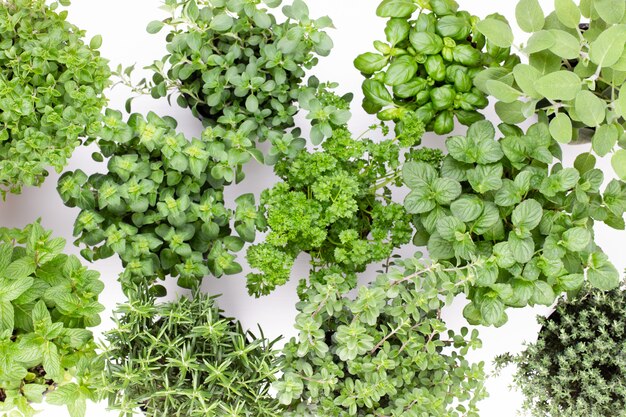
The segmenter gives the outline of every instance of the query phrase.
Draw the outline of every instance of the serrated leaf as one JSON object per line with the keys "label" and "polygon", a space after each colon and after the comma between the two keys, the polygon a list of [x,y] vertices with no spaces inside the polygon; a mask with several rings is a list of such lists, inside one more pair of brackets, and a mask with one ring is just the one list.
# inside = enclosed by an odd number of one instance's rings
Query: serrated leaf
{"label": "serrated leaf", "polygon": [[17,280],[0,280],[1,285],[0,288],[0,301],[13,301],[21,295],[26,291],[32,286],[34,281],[33,277],[28,276]]}
{"label": "serrated leaf", "polygon": [[543,209],[540,203],[533,199],[528,199],[517,205],[513,211],[511,220],[514,225],[519,228],[523,228],[529,231],[532,230],[538,226],[543,216]]}
{"label": "serrated leaf", "polygon": [[581,227],[576,227],[566,230],[563,234],[562,239],[564,247],[570,251],[574,252],[578,252],[584,250],[589,244],[591,242],[592,236],[589,230]]}
{"label": "serrated leaf", "polygon": [[0,332],[7,330],[11,332],[13,331],[15,320],[15,315],[13,306],[10,301],[0,301]]}
{"label": "serrated leaf", "polygon": [[619,286],[620,276],[619,278],[619,273],[615,267],[608,260],[605,254],[600,262],[587,270],[587,278],[593,287],[606,291],[611,290]]}
{"label": "serrated leaf", "polygon": [[504,305],[499,298],[494,298],[488,297],[483,300],[480,304],[480,311],[482,318],[482,323],[485,325],[494,325],[500,322],[504,314]]}
{"label": "serrated leaf", "polygon": [[548,306],[555,302],[556,296],[552,287],[546,281],[538,280],[533,283],[534,285],[533,294],[531,297],[531,301],[535,304],[545,305]]}

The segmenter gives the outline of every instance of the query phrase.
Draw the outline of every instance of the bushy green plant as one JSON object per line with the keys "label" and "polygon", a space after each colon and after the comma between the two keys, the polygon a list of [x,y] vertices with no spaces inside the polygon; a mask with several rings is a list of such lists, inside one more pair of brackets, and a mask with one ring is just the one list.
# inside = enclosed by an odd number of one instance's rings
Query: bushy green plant
{"label": "bushy green plant", "polygon": [[[519,27],[532,35],[521,51],[527,55],[528,61],[511,68],[490,69],[478,77],[477,85],[484,91],[497,98],[496,110],[503,121],[513,124],[521,123],[535,113],[545,113],[551,118],[550,129],[552,136],[561,143],[568,143],[573,140],[591,141],[593,150],[599,157],[612,153],[613,168],[622,179],[626,179],[626,94],[622,88],[626,80],[626,5],[620,0],[604,0],[600,1],[582,0],[579,5],[571,0],[555,0],[555,11],[545,16],[538,0],[522,0],[518,3],[516,14]],[[494,39],[501,35],[493,31]]]}
{"label": "bushy green plant", "polygon": [[[194,139],[190,141],[175,131],[176,123],[172,118],[161,118],[151,112],[146,118],[138,114],[131,115],[127,124],[119,111],[107,110],[99,144],[102,153],[96,159],[108,158],[108,173],[88,176],[80,170],[63,174],[59,181],[58,190],[66,205],[82,209],[75,223],[74,234],[78,237],[77,243],[86,246],[81,252],[87,260],[97,260],[117,254],[121,259],[125,268],[122,278],[125,287],[132,283],[150,282],[170,276],[178,277],[178,285],[187,288],[195,288],[208,273],[218,276],[241,272],[241,266],[236,262],[234,253],[241,249],[245,241],[254,241],[257,218],[253,195],[243,195],[238,198],[236,213],[224,206],[223,188],[241,174],[241,164],[249,155],[227,149],[221,140],[210,135],[210,130],[204,131],[203,140]],[[232,236],[231,229],[233,225],[240,237]],[[159,286],[159,292],[165,291]]]}
{"label": "bushy green plant", "polygon": [[106,60],[102,59],[97,50],[102,42],[99,36],[94,37],[88,46],[84,42],[85,32],[65,20],[68,12],[56,10],[59,4],[55,1],[48,6],[44,0],[4,0],[0,6],[0,119],[2,126],[0,133],[0,194],[4,197],[7,192],[20,193],[23,186],[39,186],[44,182],[50,167],[60,172],[76,147],[84,141],[89,141],[99,129],[101,112],[106,103],[103,91],[109,84],[110,71]]}
{"label": "bushy green plant", "polygon": [[[245,134],[246,148],[255,149],[256,142],[269,140],[271,144],[270,163],[276,154],[287,153],[293,155],[301,145],[284,130],[294,126],[293,116],[299,111],[296,103],[304,74],[318,62],[316,55],[327,56],[333,46],[331,38],[322,30],[333,26],[329,17],[310,19],[307,5],[301,0],[297,0],[281,9],[288,20],[280,23],[269,10],[280,6],[281,0],[248,1],[238,0],[165,0],[165,6],[172,14],[165,20],[151,22],[148,26],[149,33],[157,33],[166,25],[170,30],[167,39],[168,54],[148,68],[155,72],[151,81],[141,81],[137,90],[150,93],[157,98],[178,94],[177,101],[181,106],[190,108],[194,115],[203,119],[205,124],[221,131],[237,130],[242,123],[252,126]],[[124,80],[131,73],[118,72]]]}
{"label": "bushy green plant", "polygon": [[[376,41],[374,45],[378,53],[369,52],[359,55],[353,63],[368,79],[362,84],[365,97],[363,106],[370,113],[377,114],[381,120],[401,121],[405,112],[415,112],[418,119],[425,124],[427,130],[441,135],[453,131],[455,119],[467,126],[485,117],[479,111],[488,105],[488,98],[473,85],[473,79],[484,67],[511,68],[520,60],[510,53],[510,46],[484,36],[481,29],[483,24],[478,18],[464,11],[459,11],[459,5],[453,0],[383,0],[377,8],[377,16],[390,18],[385,29],[386,42]],[[509,31],[501,35],[514,37],[503,16],[493,15],[488,18],[488,22],[497,22]],[[402,131],[403,124],[399,122],[397,130]],[[417,18],[412,17],[419,11]]]}
{"label": "bushy green plant", "polygon": [[66,240],[51,237],[51,232],[44,230],[38,222],[21,229],[0,228],[0,415],[16,415],[30,417],[36,413],[31,404],[42,402],[45,395],[46,403],[67,406],[72,417],[81,417],[85,415],[86,400],[95,400],[97,396],[93,386],[94,374],[99,367],[92,332],[86,328],[100,324],[99,314],[105,309],[98,301],[98,295],[104,289],[98,273],[84,268],[77,257],[62,254]]}
{"label": "bushy green plant", "polygon": [[626,293],[620,289],[607,292],[587,289],[573,299],[561,299],[553,313],[546,318],[540,317],[542,329],[536,342],[527,346],[525,351],[516,356],[506,355],[498,358],[497,363],[501,366],[512,363],[516,365],[515,383],[526,397],[524,407],[533,417],[577,417],[583,415],[593,417],[624,416],[626,405],[626,358],[624,352],[626,334],[623,323],[626,312]]}
{"label": "bushy green plant", "polygon": [[262,338],[255,339],[251,333],[243,331],[239,323],[221,315],[214,298],[197,292],[192,299],[182,297],[172,302],[157,304],[143,292],[131,294],[128,303],[119,306],[116,313],[116,328],[106,333],[107,346],[104,355],[106,363],[101,390],[108,396],[110,407],[126,417],[134,415],[140,410],[148,417],[203,417],[207,416],[224,417],[279,417],[282,408],[276,399],[269,395],[269,389],[278,371],[277,360],[272,347],[274,343]]}
{"label": "bushy green plant", "polygon": [[619,282],[618,272],[595,242],[593,228],[594,222],[599,221],[617,229],[624,229],[624,212],[626,208],[626,184],[614,179],[601,191],[604,175],[600,169],[595,168],[595,158],[588,153],[577,159],[574,167],[566,168],[557,162],[561,152],[560,146],[551,138],[547,124],[541,122],[530,127],[525,134],[518,128],[500,124],[504,137],[495,141],[495,130],[491,122],[481,121],[472,125],[465,136],[454,136],[447,139],[446,146],[449,152],[438,170],[423,162],[408,162],[404,167],[404,181],[411,190],[405,200],[406,211],[413,214],[417,231],[413,243],[427,246],[430,258],[439,262],[446,261],[459,267],[470,265],[479,266],[472,275],[472,285],[467,294],[470,301],[464,312],[471,324],[500,325],[507,321],[506,308],[538,304],[552,305],[559,293],[579,289],[587,279],[593,287],[605,290],[615,288]]}
{"label": "bushy green plant", "polygon": [[[390,184],[401,184],[400,174],[402,149],[406,150],[421,139],[423,125],[414,118],[409,121],[407,117],[405,133],[401,136],[377,142],[364,138],[353,138],[345,123],[328,125],[329,137],[323,143],[321,149],[311,152],[303,150],[294,159],[279,161],[274,170],[283,181],[262,193],[259,212],[269,231],[264,241],[249,248],[247,255],[250,266],[261,271],[248,274],[248,290],[257,296],[271,292],[275,287],[286,283],[289,279],[294,260],[303,252],[311,254],[313,270],[334,265],[348,273],[361,272],[372,262],[384,261],[391,255],[394,249],[410,241],[412,230],[409,219],[402,205],[391,201]],[[335,107],[348,113],[348,102],[329,91],[327,85],[319,85],[315,99],[319,108]],[[437,152],[428,152],[436,159]],[[418,157],[409,153],[409,157]]]}
{"label": "bushy green plant", "polygon": [[400,262],[400,266],[380,275],[371,284],[359,286],[357,296],[350,295],[355,282],[335,268],[320,271],[311,276],[311,284],[302,295],[295,326],[300,334],[285,346],[282,368],[284,375],[275,385],[280,402],[289,405],[287,416],[391,416],[395,417],[418,416],[478,416],[476,403],[487,395],[482,383],[485,377],[482,363],[470,364],[464,356],[471,350],[481,346],[476,329],[470,335],[465,327],[459,335],[450,331],[440,317],[441,308],[459,292],[458,288],[469,284],[468,279],[455,267],[448,269],[444,265],[424,262],[419,255]]}

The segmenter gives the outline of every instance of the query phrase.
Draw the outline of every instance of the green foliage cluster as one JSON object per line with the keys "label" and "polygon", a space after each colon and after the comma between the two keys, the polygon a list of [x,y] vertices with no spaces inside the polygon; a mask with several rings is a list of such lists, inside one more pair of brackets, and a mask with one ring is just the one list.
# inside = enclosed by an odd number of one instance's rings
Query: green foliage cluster
{"label": "green foliage cluster", "polygon": [[595,167],[595,158],[587,154],[577,160],[574,168],[565,168],[559,163],[555,163],[561,152],[560,146],[551,137],[546,123],[532,125],[525,134],[517,127],[499,125],[505,137],[495,141],[495,129],[490,122],[480,121],[470,127],[466,136],[454,136],[447,139],[446,146],[449,152],[439,170],[422,162],[408,162],[404,167],[404,181],[411,190],[405,200],[406,211],[413,214],[417,232],[413,242],[417,245],[427,245],[429,256],[436,261],[447,261],[459,267],[474,265],[470,272],[472,285],[467,294],[470,302],[463,313],[472,324],[503,325],[507,319],[505,308],[539,304],[551,305],[559,293],[580,289],[586,278],[593,287],[608,290],[619,285],[619,273],[595,242],[593,228],[595,222],[600,221],[613,228],[624,229],[624,212],[626,208],[626,184],[614,179],[601,191],[605,175]]}
{"label": "green foliage cluster", "polygon": [[47,168],[51,167],[60,172],[76,147],[84,140],[89,140],[99,129],[101,112],[106,103],[103,91],[109,84],[110,71],[106,60],[102,59],[97,50],[102,42],[99,36],[93,38],[88,46],[84,42],[85,32],[65,20],[67,12],[57,12],[58,2],[47,5],[44,0],[4,0],[0,8],[0,124],[0,195],[6,196],[7,192],[20,193],[23,186],[40,186],[48,174]]}
{"label": "green foliage cluster", "polygon": [[471,364],[463,357],[471,350],[481,346],[477,331],[463,328],[459,334],[449,330],[440,317],[441,309],[467,282],[467,278],[456,268],[448,269],[440,264],[427,264],[419,255],[400,262],[400,266],[380,275],[371,284],[359,286],[357,296],[349,295],[354,286],[350,278],[333,268],[314,273],[299,305],[296,327],[300,334],[285,346],[282,368],[284,375],[275,385],[280,402],[289,406],[288,416],[388,416],[392,417],[423,416],[478,416],[476,403],[485,396],[483,363]]}
{"label": "green foliage cluster", "polygon": [[306,70],[317,64],[318,56],[327,56],[334,45],[323,29],[332,27],[332,21],[327,17],[311,20],[307,5],[301,0],[294,0],[292,5],[284,6],[282,12],[288,19],[280,24],[268,9],[279,7],[281,0],[246,1],[241,0],[165,0],[165,6],[173,15],[163,21],[153,21],[147,26],[150,33],[159,32],[165,25],[171,29],[167,37],[168,55],[148,68],[155,72],[151,82],[142,81],[139,87],[150,91],[153,97],[164,97],[173,93],[180,93],[177,100],[181,106],[190,108],[194,115],[204,120],[205,125],[225,130],[236,130],[243,124],[252,126],[245,134],[246,148],[255,149],[255,142],[269,140],[271,147],[269,163],[277,155],[284,153],[292,155],[297,150],[298,142],[291,143],[293,137],[285,133],[285,129],[293,127],[299,90]]}
{"label": "green foliage cluster", "polygon": [[[459,5],[453,0],[383,0],[377,8],[377,16],[390,18],[385,29],[387,43],[377,40],[374,45],[378,53],[369,52],[359,55],[353,63],[367,78],[362,85],[365,98],[363,106],[370,113],[376,113],[381,120],[400,121],[406,112],[415,112],[418,119],[425,124],[427,130],[440,134],[447,134],[453,130],[455,117],[461,124],[468,125],[484,118],[479,111],[488,105],[488,98],[472,84],[474,77],[486,67],[511,68],[520,60],[510,53],[510,46],[484,36],[480,19],[464,11],[459,11]],[[514,37],[503,16],[493,14],[490,20],[499,23],[508,30],[507,36]],[[402,130],[403,123],[399,123],[398,131]],[[419,11],[417,18],[412,18]]]}
{"label": "green foliage cluster", "polygon": [[571,300],[561,299],[553,313],[547,318],[539,318],[542,326],[537,342],[529,345],[524,352],[516,356],[506,355],[499,357],[497,362],[501,366],[512,363],[516,365],[515,383],[526,397],[524,406],[533,417],[577,417],[583,415],[592,417],[623,416],[626,405],[626,359],[624,355],[626,336],[623,323],[626,312],[626,295],[622,289],[605,292],[587,289]]}
{"label": "green foliage cluster", "polygon": [[582,0],[579,5],[570,0],[555,0],[555,11],[545,16],[538,0],[521,0],[517,6],[516,13],[519,27],[532,35],[522,50],[528,57],[528,64],[519,64],[514,67],[489,69],[478,77],[477,86],[499,100],[496,106],[498,114],[504,122],[514,124],[521,123],[535,113],[546,113],[551,117],[550,130],[553,137],[561,143],[591,140],[594,152],[601,157],[612,153],[613,167],[620,178],[626,179],[626,93],[623,89],[626,79],[626,6],[622,0]]}
{"label": "green foliage cluster", "polygon": [[120,412],[120,417],[135,415],[139,408],[147,417],[209,417],[279,417],[282,406],[268,393],[277,372],[277,360],[272,347],[274,343],[262,338],[255,339],[253,335],[243,331],[239,323],[223,316],[215,303],[215,298],[196,292],[191,299],[182,297],[175,301],[158,304],[143,291],[131,293],[128,302],[119,306],[116,312],[116,328],[106,333],[107,346],[104,356],[106,362],[101,391],[108,396],[110,408]]}
{"label": "green foliage cluster", "polygon": [[[93,260],[107,258],[115,253],[120,257],[125,268],[122,278],[125,285],[153,281],[170,276],[178,277],[178,284],[185,288],[195,288],[209,272],[215,276],[238,273],[241,269],[234,254],[242,248],[245,241],[254,241],[257,218],[253,195],[243,195],[238,198],[236,212],[224,207],[223,188],[241,174],[239,161],[232,160],[238,153],[226,150],[223,142],[204,131],[203,140],[194,139],[190,141],[175,131],[176,123],[172,118],[161,118],[152,112],[145,118],[138,114],[131,115],[127,124],[119,111],[107,110],[99,144],[103,156],[109,158],[107,174],[98,173],[88,176],[80,170],[65,173],[59,180],[58,190],[66,205],[82,209],[75,223],[74,234],[78,237],[77,242],[86,246],[81,252],[86,259]],[[231,223],[241,237],[232,236]],[[162,293],[165,289],[159,285],[158,292]]]}
{"label": "green foliage cluster", "polygon": [[[339,125],[329,124],[330,137],[324,141],[320,150],[310,152],[304,149],[292,160],[284,160],[275,165],[275,172],[283,181],[262,193],[259,212],[269,232],[263,242],[250,247],[246,255],[251,266],[261,272],[248,274],[248,288],[251,294],[260,295],[267,294],[289,280],[294,260],[304,251],[311,256],[313,269],[335,266],[347,273],[363,272],[370,263],[384,260],[390,257],[394,249],[410,241],[412,233],[410,221],[402,205],[392,201],[389,184],[400,185],[401,151],[419,142],[423,133],[423,125],[417,120],[407,121],[403,136],[381,141],[353,137],[345,123]],[[349,114],[347,101],[328,90],[328,86],[320,85],[315,100],[319,102],[318,107],[325,108],[332,104]]]}
{"label": "green foliage cluster", "polygon": [[85,417],[86,399],[95,400],[97,395],[93,385],[94,371],[97,367],[96,352],[92,332],[86,328],[100,324],[99,314],[105,309],[98,301],[98,296],[104,287],[97,272],[88,270],[82,266],[77,257],[62,254],[66,242],[60,238],[51,238],[51,232],[45,231],[37,221],[23,229],[0,228],[0,414],[8,413],[12,416],[19,411],[19,416],[31,417],[36,413],[31,403],[42,403],[45,393],[46,403],[67,406],[72,417]]}

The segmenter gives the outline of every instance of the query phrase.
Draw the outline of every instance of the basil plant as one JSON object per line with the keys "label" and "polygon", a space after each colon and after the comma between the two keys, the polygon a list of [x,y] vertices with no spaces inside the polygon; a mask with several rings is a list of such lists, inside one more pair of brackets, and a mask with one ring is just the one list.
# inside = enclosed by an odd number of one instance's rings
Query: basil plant
{"label": "basil plant", "polygon": [[[401,120],[405,112],[415,112],[418,119],[426,125],[427,131],[433,131],[438,134],[446,134],[454,129],[455,119],[466,126],[484,118],[480,111],[488,105],[487,96],[473,85],[473,78],[485,67],[503,67],[512,69],[519,59],[510,53],[510,43],[506,44],[496,39],[486,38],[482,32],[483,24],[478,18],[464,11],[459,11],[459,5],[453,0],[416,1],[412,0],[383,0],[377,8],[377,15],[389,19],[385,28],[386,42],[377,41],[373,44],[378,52],[369,52],[359,55],[353,63],[367,78],[362,85],[365,98],[363,105],[368,113],[377,114],[381,120],[392,120],[398,123],[398,131],[402,130],[403,124]],[[492,15],[489,20],[499,22],[503,27],[508,28],[505,18],[499,15]],[[513,37],[509,28],[505,36]]]}
{"label": "basil plant", "polygon": [[[578,142],[591,142],[594,154],[603,157],[611,154],[614,170],[621,179],[626,179],[626,93],[622,88],[626,80],[626,4],[619,0],[605,0],[601,1],[583,0],[578,5],[571,0],[555,0],[555,11],[546,16],[537,0],[521,0],[516,7],[517,22],[521,29],[530,34],[528,42],[520,48],[527,57],[527,61],[512,68],[492,68],[479,75],[476,83],[481,90],[497,98],[496,110],[501,119],[507,123],[519,124],[536,113],[546,113],[550,120],[550,130],[552,137],[561,143]],[[490,27],[486,33],[488,38],[505,42],[500,33],[500,23],[490,22]]]}

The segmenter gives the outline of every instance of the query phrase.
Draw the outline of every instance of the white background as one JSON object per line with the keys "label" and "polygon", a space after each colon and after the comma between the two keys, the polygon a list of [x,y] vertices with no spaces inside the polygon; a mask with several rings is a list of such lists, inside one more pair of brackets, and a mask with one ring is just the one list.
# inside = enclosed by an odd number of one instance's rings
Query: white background
{"label": "white background", "polygon": [[[150,35],[144,31],[148,21],[166,18],[158,0],[74,0],[68,16],[71,22],[86,30],[89,38],[97,34],[103,35],[102,55],[110,60],[111,66],[136,64],[139,69],[165,54],[164,34]],[[375,121],[360,108],[362,78],[351,62],[360,53],[373,50],[372,41],[384,38],[384,19],[374,16],[379,0],[309,0],[312,17],[330,15],[337,28],[329,32],[336,45],[331,56],[322,59],[313,72],[322,80],[336,81],[340,83],[339,93],[354,92],[352,130],[359,133]],[[297,279],[305,276],[307,270],[306,259],[302,256],[295,269],[292,282],[260,300],[250,298],[245,289],[245,275],[227,276],[220,279],[206,278],[205,289],[216,294],[224,294],[219,303],[226,313],[240,319],[246,328],[255,329],[258,323],[269,337],[293,336]],[[21,196],[9,196],[5,202],[0,202],[0,226],[22,227],[40,217],[44,226],[68,240],[67,251],[78,254],[78,249],[72,245],[72,226],[78,210],[64,207],[55,189],[58,174],[52,174],[41,189],[26,189]],[[485,361],[490,371],[494,355],[522,350],[523,343],[533,341],[539,328],[535,321],[536,314],[544,314],[550,309],[540,308],[509,311],[510,322],[500,329],[480,328],[484,348],[470,356],[473,361]],[[487,385],[491,397],[481,403],[481,417],[513,416],[519,411],[521,395],[509,389],[512,371],[508,371],[497,377],[490,378]],[[90,265],[102,274],[106,287],[101,299],[107,308],[97,334],[111,326],[109,318],[113,306],[124,299],[116,279],[122,268],[116,257]],[[161,115],[172,115],[179,121],[180,130],[191,136],[200,134],[201,124],[184,109],[169,106],[165,100],[156,101],[148,97],[134,101],[133,111],[144,113],[152,110]],[[515,0],[459,0],[463,9],[481,17],[497,11],[514,23]],[[249,166],[247,180],[228,192],[230,198],[244,192],[258,193],[276,181],[270,168],[258,166]],[[621,244],[626,233],[598,226],[596,239],[621,271],[626,265]],[[77,149],[68,169],[83,169],[87,174],[105,169],[104,165],[95,163],[89,158],[93,149]],[[454,329],[465,325],[461,312],[464,301],[459,299],[446,312],[445,317]],[[128,91],[121,86],[108,93],[111,107],[122,110]],[[117,416],[116,412],[106,412],[106,404],[90,404],[87,413],[90,417]],[[68,414],[64,409],[42,406],[42,417],[63,417]],[[570,164],[577,153],[587,149],[587,145],[565,147],[565,162]],[[442,146],[443,139],[433,135],[425,140],[426,145]],[[613,174],[608,161],[601,161],[608,177]],[[521,43],[527,38],[521,31],[516,31],[516,42]],[[541,0],[545,10],[552,9],[552,0]],[[491,111],[488,116],[495,121],[494,115]],[[373,278],[370,273],[364,279]]]}

